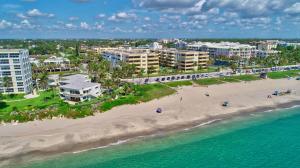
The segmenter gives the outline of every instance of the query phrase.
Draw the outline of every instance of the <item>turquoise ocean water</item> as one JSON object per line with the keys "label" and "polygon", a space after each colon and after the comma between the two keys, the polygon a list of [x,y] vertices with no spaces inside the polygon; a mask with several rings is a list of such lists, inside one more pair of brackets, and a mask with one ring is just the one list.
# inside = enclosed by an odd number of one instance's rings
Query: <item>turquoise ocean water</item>
{"label": "turquoise ocean water", "polygon": [[195,168],[238,168],[258,167],[271,168],[300,168],[300,108],[292,108],[270,112],[258,113],[245,117],[239,117],[234,119],[181,132],[164,135],[158,135],[154,137],[141,139],[120,145],[112,146],[105,148],[76,153],[57,156],[47,160],[39,161],[35,161],[22,166],[18,165],[13,167],[30,168]]}

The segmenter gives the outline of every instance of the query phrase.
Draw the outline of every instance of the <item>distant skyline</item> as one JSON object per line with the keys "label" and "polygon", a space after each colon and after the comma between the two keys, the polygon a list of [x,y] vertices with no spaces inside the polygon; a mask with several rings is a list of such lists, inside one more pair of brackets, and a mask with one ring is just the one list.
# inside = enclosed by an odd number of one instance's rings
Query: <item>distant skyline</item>
{"label": "distant skyline", "polygon": [[300,38],[300,4],[299,0],[0,0],[0,39],[25,38],[118,38]]}

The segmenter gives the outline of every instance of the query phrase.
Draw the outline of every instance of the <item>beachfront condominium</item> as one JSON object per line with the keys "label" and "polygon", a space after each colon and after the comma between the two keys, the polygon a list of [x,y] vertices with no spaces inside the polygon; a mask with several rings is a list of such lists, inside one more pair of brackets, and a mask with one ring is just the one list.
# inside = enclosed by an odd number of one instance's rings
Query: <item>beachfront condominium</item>
{"label": "beachfront condominium", "polygon": [[15,93],[13,94],[20,93],[30,93],[32,90],[32,78],[31,65],[29,59],[29,55],[28,50],[22,49],[0,49],[0,91],[1,93],[10,94]]}
{"label": "beachfront condominium", "polygon": [[198,42],[194,43],[187,45],[188,50],[201,51],[209,52],[210,57],[216,57],[220,56],[231,57],[239,57],[243,59],[248,59],[256,56],[256,48],[257,47],[246,44],[235,43],[229,42],[214,43],[206,42]]}
{"label": "beachfront condominium", "polygon": [[119,62],[123,61],[123,62],[137,66],[136,67],[136,71],[137,73],[142,71],[142,70],[146,73],[157,73],[159,70],[159,54],[149,49],[126,48],[128,49],[122,48],[117,48],[119,49],[114,49],[105,51],[102,53],[102,57],[107,60],[110,61],[113,66],[117,66]]}
{"label": "beachfront condominium", "polygon": [[265,41],[258,41],[252,42],[249,44],[256,46],[259,51],[269,51],[274,50],[278,47],[279,41],[277,40],[267,40]]}
{"label": "beachfront condominium", "polygon": [[183,50],[171,49],[165,49],[161,50],[156,51],[159,53],[160,59],[160,65],[164,67],[167,67],[177,69],[183,71],[191,71],[198,70],[203,68],[203,69],[207,68],[208,60],[209,62],[209,57],[208,52],[192,51]]}

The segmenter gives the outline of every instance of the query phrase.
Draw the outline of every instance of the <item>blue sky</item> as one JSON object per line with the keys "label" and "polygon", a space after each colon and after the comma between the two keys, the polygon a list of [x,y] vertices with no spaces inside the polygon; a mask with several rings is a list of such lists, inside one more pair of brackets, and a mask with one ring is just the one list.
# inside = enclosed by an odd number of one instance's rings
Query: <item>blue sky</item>
{"label": "blue sky", "polygon": [[300,0],[0,0],[0,38],[174,38],[282,38],[300,38]]}

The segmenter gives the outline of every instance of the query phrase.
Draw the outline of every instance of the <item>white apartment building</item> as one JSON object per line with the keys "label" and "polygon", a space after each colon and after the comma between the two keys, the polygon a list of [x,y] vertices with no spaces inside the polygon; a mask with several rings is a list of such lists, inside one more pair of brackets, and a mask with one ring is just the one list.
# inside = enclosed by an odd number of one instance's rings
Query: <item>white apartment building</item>
{"label": "white apartment building", "polygon": [[[32,78],[31,65],[29,59],[29,55],[28,50],[22,49],[0,49],[0,92],[3,93],[8,94],[29,93],[32,91]],[[5,83],[9,84],[7,88]],[[5,82],[6,80],[10,82]]]}
{"label": "white apartment building", "polygon": [[277,40],[268,40],[264,41],[254,42],[249,43],[257,47],[258,50],[268,51],[269,50],[275,50],[277,47],[279,43],[279,41]]}
{"label": "white apartment building", "polygon": [[68,65],[70,64],[70,60],[66,58],[60,57],[53,56],[49,57],[50,58],[44,60],[44,64],[47,65],[52,65],[50,64],[55,65],[60,65],[65,66],[63,65]]}
{"label": "white apartment building", "polygon": [[110,61],[113,66],[116,66],[120,61],[125,62],[136,66],[136,71],[137,73],[141,71],[143,69],[146,74],[150,68],[153,72],[152,73],[158,72],[159,70],[159,54],[148,49],[129,48],[129,49],[120,48],[118,49],[110,50],[102,52],[102,57],[107,60]]}
{"label": "white apartment building", "polygon": [[269,56],[276,55],[280,52],[276,50],[258,50],[256,51],[257,57],[265,58]]}
{"label": "white apartment building", "polygon": [[237,43],[227,42],[216,43],[204,42],[195,42],[197,43],[188,44],[187,47],[189,50],[200,51],[209,52],[210,57],[223,56],[229,57],[233,57],[235,56],[240,57],[244,59],[248,59],[254,56],[256,56],[256,47],[250,45]]}
{"label": "white apartment building", "polygon": [[90,79],[89,79],[87,75],[77,74],[75,75],[67,76],[63,78],[60,82],[60,97],[65,100],[70,101],[76,102],[80,102],[92,99],[93,98],[99,97],[101,94],[101,85],[97,83],[92,83]]}

